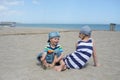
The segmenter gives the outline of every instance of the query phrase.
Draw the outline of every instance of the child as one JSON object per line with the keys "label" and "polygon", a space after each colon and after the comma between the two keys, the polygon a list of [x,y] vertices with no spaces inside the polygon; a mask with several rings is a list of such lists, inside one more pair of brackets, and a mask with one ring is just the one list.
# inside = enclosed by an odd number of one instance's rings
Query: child
{"label": "child", "polygon": [[67,68],[70,69],[80,69],[84,66],[85,66],[86,63],[93,54],[94,65],[97,66],[98,66],[97,59],[96,58],[96,54],[93,41],[90,37],[91,37],[91,32],[92,32],[89,26],[85,26],[80,29],[79,38],[82,40],[79,40],[76,46],[76,50],[72,53],[68,55],[60,61],[60,66],[55,66],[55,70],[57,71],[61,71],[67,69]]}
{"label": "child", "polygon": [[48,45],[46,47],[45,45],[44,52],[40,53],[37,58],[39,62],[40,61],[41,62],[44,69],[46,69],[48,67],[53,67],[56,63],[60,63],[58,62],[62,59],[63,55],[62,53],[63,51],[62,47],[58,44],[59,42],[60,35],[59,32],[50,32],[48,36],[49,37],[48,41]]}

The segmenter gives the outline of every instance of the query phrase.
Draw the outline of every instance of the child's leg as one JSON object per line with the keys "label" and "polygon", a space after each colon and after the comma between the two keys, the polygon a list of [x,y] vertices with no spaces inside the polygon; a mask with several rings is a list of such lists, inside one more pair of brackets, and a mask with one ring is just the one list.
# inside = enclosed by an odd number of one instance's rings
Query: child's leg
{"label": "child's leg", "polygon": [[38,60],[37,65],[41,65],[42,61],[41,62],[42,54],[43,53],[39,53],[37,57],[37,62]]}
{"label": "child's leg", "polygon": [[62,59],[60,62],[60,66],[55,66],[55,70],[57,71],[61,71],[66,70],[66,66],[64,61]]}
{"label": "child's leg", "polygon": [[37,56],[37,60],[41,63],[37,63],[43,67],[43,69],[47,69],[45,68],[48,67],[48,64],[45,58],[47,56],[45,54],[41,53]]}
{"label": "child's leg", "polygon": [[53,68],[56,63],[57,57],[58,56],[54,55],[54,59],[52,63],[48,65],[50,66],[49,67]]}
{"label": "child's leg", "polygon": [[46,58],[45,60],[44,56],[42,56],[41,61],[42,65],[46,67],[49,67],[49,63],[47,63]]}

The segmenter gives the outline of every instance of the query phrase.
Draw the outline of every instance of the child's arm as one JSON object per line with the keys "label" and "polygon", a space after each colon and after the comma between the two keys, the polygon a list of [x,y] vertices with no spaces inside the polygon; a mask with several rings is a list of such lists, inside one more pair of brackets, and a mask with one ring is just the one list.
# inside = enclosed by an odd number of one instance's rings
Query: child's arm
{"label": "child's arm", "polygon": [[54,67],[54,66],[56,63],[57,56],[55,54],[53,62],[52,63],[51,65],[50,63],[50,67]]}
{"label": "child's arm", "polygon": [[75,51],[77,48],[77,44],[79,43],[76,43],[75,46]]}
{"label": "child's arm", "polygon": [[63,53],[60,53],[62,54],[58,57],[56,62],[59,62],[63,57]]}
{"label": "child's arm", "polygon": [[46,55],[45,51],[42,55],[41,61],[45,60]]}
{"label": "child's arm", "polygon": [[56,54],[57,58],[56,59],[56,63],[60,61],[63,57],[63,49],[60,45],[59,49],[58,49],[54,51]]}
{"label": "child's arm", "polygon": [[63,53],[61,53],[61,54],[58,58],[56,54],[54,57],[54,59],[51,65],[49,66],[52,67],[56,64],[56,63],[61,61],[63,57]]}
{"label": "child's arm", "polygon": [[98,63],[96,54],[95,43],[93,41],[93,56],[94,66],[98,66]]}
{"label": "child's arm", "polygon": [[75,51],[77,49],[78,43],[80,40],[78,40],[75,44]]}
{"label": "child's arm", "polygon": [[44,49],[43,54],[41,60],[42,61],[44,61],[42,62],[46,64],[46,58],[48,50],[47,46],[45,46]]}

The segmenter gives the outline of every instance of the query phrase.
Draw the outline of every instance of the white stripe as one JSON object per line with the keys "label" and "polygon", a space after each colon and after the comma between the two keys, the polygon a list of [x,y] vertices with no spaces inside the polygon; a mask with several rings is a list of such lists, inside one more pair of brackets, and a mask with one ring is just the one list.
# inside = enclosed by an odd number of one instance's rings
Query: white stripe
{"label": "white stripe", "polygon": [[87,60],[91,57],[86,56],[88,55],[82,54],[80,55]]}
{"label": "white stripe", "polygon": [[[82,65],[84,65],[86,63],[82,61],[79,57],[74,54],[71,55],[76,59],[74,60],[78,60],[76,61]],[[80,54],[80,53],[79,52],[79,54]]]}
{"label": "white stripe", "polygon": [[66,58],[65,60],[65,64],[66,64],[69,69],[70,67],[68,64]]}
{"label": "white stripe", "polygon": [[83,46],[81,45],[86,46],[93,46],[93,44],[91,43],[81,43],[79,44],[77,45],[79,46]]}
{"label": "white stripe", "polygon": [[79,68],[73,61],[68,55],[68,57],[69,61],[74,68]]}

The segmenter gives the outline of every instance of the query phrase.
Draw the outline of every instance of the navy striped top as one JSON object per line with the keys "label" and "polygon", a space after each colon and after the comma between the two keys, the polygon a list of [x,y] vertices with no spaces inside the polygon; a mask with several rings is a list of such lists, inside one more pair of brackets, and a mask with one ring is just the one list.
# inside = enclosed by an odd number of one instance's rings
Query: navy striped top
{"label": "navy striped top", "polygon": [[76,51],[75,51],[72,53],[68,55],[64,58],[64,61],[67,67],[70,68],[77,69],[81,69],[85,64],[91,56],[93,52],[93,45],[91,37],[89,40],[85,42],[80,40],[80,42],[79,40],[77,46]]}

